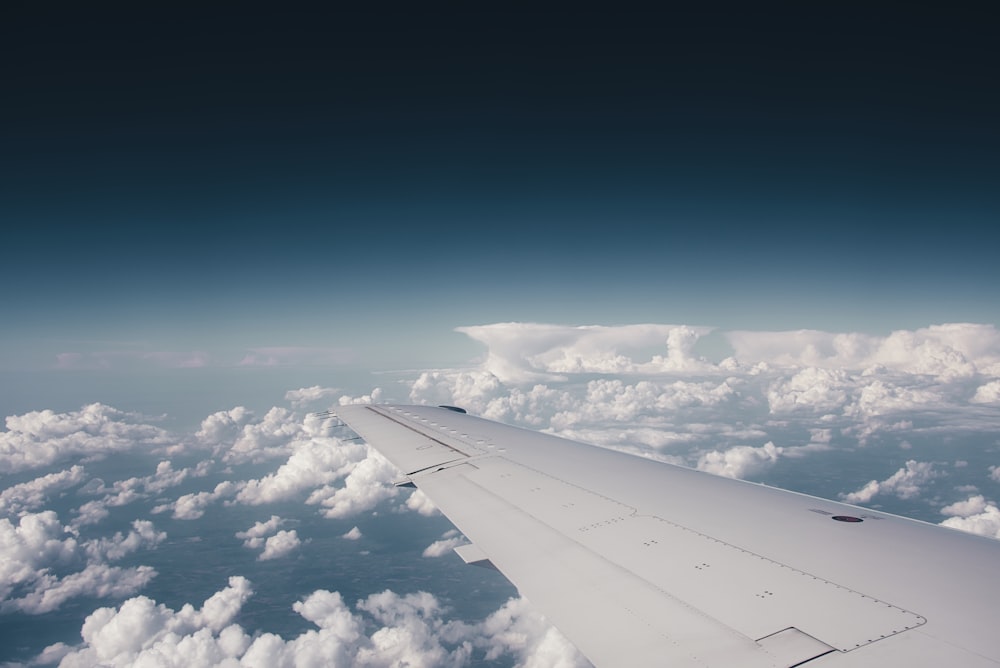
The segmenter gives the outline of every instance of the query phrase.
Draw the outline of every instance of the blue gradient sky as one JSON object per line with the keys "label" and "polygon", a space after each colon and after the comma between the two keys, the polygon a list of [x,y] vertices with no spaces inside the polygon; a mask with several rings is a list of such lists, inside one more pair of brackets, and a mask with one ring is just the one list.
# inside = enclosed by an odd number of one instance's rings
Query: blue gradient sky
{"label": "blue gradient sky", "polygon": [[1000,161],[994,41],[982,17],[915,10],[844,12],[715,6],[711,12],[691,9],[638,13],[494,12],[465,8],[262,14],[214,10],[22,11],[10,23],[0,159],[0,212],[6,228],[0,279],[4,309],[0,363],[9,388],[26,382],[12,373],[50,372],[60,354],[118,350],[202,351],[239,360],[249,347],[308,346],[339,349],[360,369],[457,364],[479,351],[451,328],[507,320],[577,323],[676,322],[731,327],[886,331],[950,321],[996,322]]}

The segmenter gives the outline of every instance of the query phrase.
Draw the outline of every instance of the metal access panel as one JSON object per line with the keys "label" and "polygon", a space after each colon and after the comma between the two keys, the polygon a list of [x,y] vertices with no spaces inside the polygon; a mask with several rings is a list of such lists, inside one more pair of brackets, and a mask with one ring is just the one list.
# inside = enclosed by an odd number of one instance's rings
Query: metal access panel
{"label": "metal access panel", "polygon": [[623,567],[664,592],[751,639],[758,640],[792,627],[838,650],[848,651],[918,626],[927,621],[917,614],[724,542],[657,517],[636,515],[633,508],[503,458],[475,458],[475,470],[467,469],[466,476],[481,487],[505,499],[520,510],[574,540],[583,547]]}

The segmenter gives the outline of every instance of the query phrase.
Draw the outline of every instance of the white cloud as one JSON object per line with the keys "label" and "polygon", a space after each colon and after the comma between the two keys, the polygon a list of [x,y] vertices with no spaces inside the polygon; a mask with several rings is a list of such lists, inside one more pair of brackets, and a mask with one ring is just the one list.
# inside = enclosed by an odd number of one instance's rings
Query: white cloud
{"label": "white cloud", "polygon": [[355,397],[348,395],[341,396],[338,400],[338,404],[342,406],[356,404],[373,404],[381,402],[384,394],[381,388],[374,388],[370,394]]}
{"label": "white cloud", "polygon": [[303,424],[294,413],[284,408],[274,407],[269,410],[259,422],[248,422],[243,425],[229,449],[225,452],[224,460],[228,462],[260,461],[286,455],[297,443],[298,439],[308,437]]}
{"label": "white cloud", "polygon": [[921,492],[921,486],[939,475],[934,469],[934,465],[929,462],[920,462],[913,460],[908,460],[905,465],[888,478],[881,481],[872,480],[857,491],[840,495],[845,502],[854,504],[868,503],[878,494],[893,494],[902,499],[908,499],[916,497]]}
{"label": "white cloud", "polygon": [[0,515],[14,516],[41,507],[48,499],[52,495],[80,484],[85,480],[85,468],[79,465],[75,465],[70,468],[62,471],[45,475],[26,482],[11,486],[0,492]]}
{"label": "white cloud", "polygon": [[217,412],[210,415],[203,420],[200,428],[196,435],[199,441],[205,445],[214,446],[227,441],[236,441],[243,428],[254,418],[253,413],[244,407],[238,406],[230,410]]}
{"label": "white cloud", "polygon": [[237,532],[235,536],[244,541],[243,546],[252,549],[258,549],[263,548],[262,553],[258,556],[258,560],[265,561],[287,556],[301,545],[302,541],[298,537],[296,530],[277,530],[285,521],[278,516],[273,514],[270,519],[265,522],[258,522],[245,532]]}
{"label": "white cloud", "polygon": [[953,503],[941,509],[941,514],[952,516],[966,517],[981,513],[986,509],[987,505],[985,497],[981,495],[977,495],[968,498],[967,500]]}
{"label": "white cloud", "polygon": [[842,410],[855,383],[843,370],[836,369],[832,370],[815,367],[806,367],[789,378],[776,380],[770,387],[767,395],[771,413],[782,414],[798,411],[806,411],[814,413],[829,413]]}
{"label": "white cloud", "polygon": [[330,388],[317,385],[314,386],[287,391],[284,398],[294,406],[301,407],[328,399],[338,395],[341,392],[335,388]]}
{"label": "white cloud", "polygon": [[461,371],[425,371],[412,384],[410,390],[410,402],[437,405],[457,405],[483,415],[485,408],[491,400],[496,398],[506,391],[497,377],[486,370],[465,370]]}
{"label": "white cloud", "polygon": [[252,592],[249,581],[239,576],[229,578],[229,586],[207,599],[199,610],[187,605],[177,612],[144,596],[129,599],[118,608],[101,608],[88,616],[81,630],[82,646],[75,648],[58,648],[66,654],[59,665],[63,668],[82,668],[95,665],[120,666],[145,665],[221,665],[242,655],[250,644],[250,637],[239,627],[231,623]]}
{"label": "white cloud", "polygon": [[[304,441],[314,438],[328,438],[334,428],[331,422],[310,414],[303,417],[285,408],[273,407],[260,420],[248,409],[239,406],[232,409],[215,413],[205,419],[196,435],[199,444],[211,448],[228,463],[262,462],[274,458],[287,456]],[[297,390],[287,394],[294,395]]]}
{"label": "white cloud", "polygon": [[845,408],[845,414],[862,418],[887,415],[898,413],[922,410],[939,406],[944,403],[943,398],[940,393],[930,390],[897,386],[882,380],[875,380],[861,388],[854,402]]}
{"label": "white cloud", "polygon": [[[118,560],[136,550],[153,548],[167,537],[165,533],[156,531],[149,521],[135,521],[129,534],[116,533],[113,537],[81,541],[62,525],[53,511],[24,514],[16,525],[4,517],[0,521],[0,611],[18,610],[30,614],[39,614],[55,610],[68,599],[79,596],[118,597],[132,594],[155,576],[156,572],[148,566],[125,568],[111,566],[108,562]],[[54,573],[67,571],[65,575],[59,576]]]}
{"label": "white cloud", "polygon": [[152,475],[132,478],[115,482],[109,487],[104,486],[104,482],[98,479],[87,485],[87,493],[103,494],[102,498],[87,502],[77,509],[77,518],[72,522],[75,528],[99,522],[108,515],[107,507],[119,507],[160,494],[169,489],[182,483],[190,476],[204,476],[207,471],[207,463],[203,463],[197,467],[174,470],[171,462],[166,460],[158,463],[156,470]]}
{"label": "white cloud", "polygon": [[7,474],[53,464],[71,457],[100,457],[112,453],[169,444],[172,440],[168,432],[157,427],[136,422],[136,416],[95,402],[74,412],[56,413],[50,410],[36,411],[6,418],[6,431],[0,432],[0,474]]}
{"label": "white cloud", "polygon": [[100,561],[106,560],[115,561],[141,548],[153,548],[167,538],[166,532],[156,532],[153,523],[147,520],[135,520],[132,524],[132,530],[126,536],[119,532],[115,533],[111,538],[99,538],[84,543],[83,547],[90,559]]}
{"label": "white cloud", "polygon": [[[540,380],[556,380],[564,374],[595,373],[647,373],[688,372],[708,368],[707,362],[693,355],[692,349],[699,337],[712,330],[708,328],[655,324],[612,326],[582,326],[574,327],[548,324],[511,322],[457,328],[456,330],[486,345],[489,350],[483,368],[504,383],[522,383]],[[645,357],[647,350],[663,347],[665,354],[650,354],[649,359],[636,361],[633,356]]]}
{"label": "white cloud", "polygon": [[383,500],[394,498],[398,493],[398,489],[392,483],[399,474],[398,470],[387,460],[373,449],[369,449],[368,456],[354,466],[345,479],[342,487],[335,488],[328,485],[316,490],[306,500],[306,504],[320,504],[323,508],[321,515],[333,519],[343,519],[371,510]]}
{"label": "white cloud", "polygon": [[519,659],[519,665],[525,668],[583,668],[591,665],[559,631],[547,623],[540,613],[533,609],[525,599],[517,598],[508,601],[481,624],[481,643],[486,649],[485,659],[494,660],[505,655],[513,655]]}
{"label": "white cloud", "polygon": [[697,469],[722,476],[741,479],[758,472],[774,464],[785,449],[768,442],[764,445],[759,447],[745,446],[736,446],[724,451],[713,450],[702,455],[698,460]]}
{"label": "white cloud", "polygon": [[239,493],[245,482],[223,481],[215,486],[212,492],[200,492],[183,495],[174,502],[155,507],[152,512],[157,513],[172,509],[174,519],[195,520],[203,516],[207,507],[218,500],[230,498]]}
{"label": "white cloud", "polygon": [[974,403],[987,404],[1000,404],[1000,380],[993,380],[978,387],[970,401]]}
{"label": "white cloud", "polygon": [[556,404],[558,409],[550,418],[551,425],[556,431],[583,424],[599,424],[619,427],[636,421],[655,422],[662,416],[681,409],[716,407],[730,402],[736,394],[729,381],[677,381],[665,383],[644,380],[633,383],[626,383],[619,379],[598,379],[587,382],[585,394],[577,397],[562,396]]}
{"label": "white cloud", "polygon": [[457,547],[468,543],[469,541],[456,530],[449,530],[438,540],[429,545],[422,553],[422,557],[432,558],[441,557],[450,553]]}
{"label": "white cloud", "polygon": [[263,546],[266,537],[274,533],[285,522],[278,515],[272,515],[269,520],[262,522],[256,522],[253,527],[245,531],[236,533],[235,537],[244,541],[242,546],[252,549],[257,549]]}
{"label": "white cloud", "polygon": [[834,368],[860,370],[875,367],[882,367],[903,373],[934,376],[949,380],[970,377],[977,372],[996,375],[1000,358],[1000,334],[993,325],[958,323],[933,326],[912,331],[900,330],[883,337],[856,333],[832,333],[810,330],[779,332],[734,331],[725,334],[740,363],[750,365],[762,362],[777,366]]}
{"label": "white cloud", "polygon": [[17,588],[38,580],[52,564],[68,563],[80,552],[77,540],[66,532],[53,511],[24,514],[16,524],[5,518],[0,518],[0,545],[4,546],[0,562],[0,601],[5,601]]}
{"label": "white cloud", "polygon": [[[120,598],[134,593],[149,583],[157,574],[155,570],[148,566],[140,566],[133,568],[116,567],[101,563],[86,564],[83,570],[59,578],[47,575],[40,577],[34,589],[23,597],[10,601],[11,607],[30,614],[42,614],[56,610],[69,599],[81,596],[107,597]],[[4,611],[8,608],[7,602],[4,602]]]}
{"label": "white cloud", "polygon": [[[327,516],[341,517],[373,507],[378,501],[396,494],[390,483],[396,471],[382,458],[368,462],[373,457],[365,444],[322,435],[330,428],[321,420],[298,421],[294,415],[282,409],[272,409],[260,423],[238,423],[249,419],[242,411],[217,413],[203,423],[200,433],[224,447],[228,439],[233,439],[234,445],[226,451],[226,458],[243,461],[257,461],[256,453],[265,450],[288,457],[274,472],[257,479],[221,482],[213,491],[186,494],[172,503],[158,506],[152,511],[161,512],[172,508],[174,517],[180,519],[199,519],[209,505],[223,499],[231,499],[230,503],[255,506],[289,500],[304,496],[310,504],[322,504],[329,509],[323,511]],[[341,479],[345,479],[343,489],[332,485]]]}
{"label": "white cloud", "polygon": [[362,537],[362,533],[358,527],[354,526],[351,530],[342,535],[342,538],[353,541],[358,540]]}
{"label": "white cloud", "polygon": [[437,508],[429,498],[421,490],[417,489],[410,494],[405,503],[405,507],[410,510],[414,511],[423,516],[431,516],[437,513]]}
{"label": "white cloud", "polygon": [[283,530],[279,531],[274,535],[267,538],[263,552],[258,556],[258,560],[264,561],[275,559],[289,555],[300,546],[302,542],[298,537],[296,530]]}
{"label": "white cloud", "polygon": [[357,612],[352,611],[337,592],[318,590],[292,605],[295,612],[318,627],[286,640],[273,633],[251,634],[233,621],[253,592],[247,579],[236,576],[229,579],[229,586],[209,598],[199,610],[188,604],[175,611],[142,595],[128,600],[117,608],[99,608],[86,619],[81,630],[82,643],[74,648],[61,643],[48,647],[38,658],[61,658],[60,668],[81,668],[99,664],[111,667],[142,665],[197,666],[313,666],[330,665],[377,666],[463,666],[480,657],[492,661],[510,656],[520,667],[584,668],[589,665],[574,647],[523,600],[514,598],[481,622],[472,624],[444,619],[444,609],[433,595],[423,592],[401,595],[388,591],[370,595],[356,604]]}
{"label": "white cloud", "polygon": [[314,438],[304,441],[298,441],[292,444],[293,451],[285,463],[274,472],[260,479],[248,480],[236,497],[237,502],[248,505],[257,505],[295,498],[306,491],[327,485],[346,476],[364,461],[368,449],[363,444],[331,438]]}
{"label": "white cloud", "polygon": [[983,495],[975,495],[964,501],[957,502],[943,508],[941,513],[953,516],[941,522],[942,525],[952,528],[993,538],[1000,539],[1000,510],[995,503],[987,501]]}

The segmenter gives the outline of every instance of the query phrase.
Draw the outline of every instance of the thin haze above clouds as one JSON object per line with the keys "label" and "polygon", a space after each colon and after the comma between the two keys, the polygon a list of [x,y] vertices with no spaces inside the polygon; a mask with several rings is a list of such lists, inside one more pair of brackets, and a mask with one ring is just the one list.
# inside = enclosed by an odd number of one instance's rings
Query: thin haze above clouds
{"label": "thin haze above clouds", "polygon": [[[0,614],[38,622],[76,602],[77,632],[31,650],[38,663],[129,665],[151,659],[187,665],[421,665],[586,665],[573,648],[520,598],[494,600],[492,612],[474,619],[453,616],[456,592],[442,583],[424,582],[418,592],[383,586],[367,560],[367,536],[403,517],[430,524],[437,513],[424,495],[392,486],[398,472],[373,450],[309,411],[350,403],[386,400],[461,405],[476,414],[730,477],[751,479],[888,510],[1000,539],[1000,332],[990,325],[948,324],[875,336],[861,333],[725,331],[734,354],[714,361],[698,354],[698,343],[711,329],[679,325],[569,326],[513,322],[460,328],[488,349],[480,363],[461,369],[427,369],[405,383],[349,395],[320,385],[288,391],[285,405],[258,414],[240,406],[208,415],[194,432],[173,433],[145,416],[95,403],[70,412],[37,411],[9,417],[0,438],[0,466],[8,483],[0,495],[3,583]],[[283,604],[309,628],[283,634],[240,617],[260,586],[243,573],[282,564],[296,571],[315,561],[320,541],[329,556],[331,539],[356,573],[366,573],[369,591],[352,602],[337,592],[346,571],[327,572],[330,587],[287,592]],[[157,558],[170,544],[168,534],[201,523],[207,539],[231,556],[230,575],[206,598],[168,606],[142,594],[151,586],[183,581],[185,567]],[[465,541],[458,533],[427,524],[414,560],[451,560],[450,568],[464,568],[450,550]],[[132,456],[135,475],[107,477],[109,461]],[[220,524],[219,515],[242,510],[252,514]],[[123,527],[110,518],[131,517]]]}

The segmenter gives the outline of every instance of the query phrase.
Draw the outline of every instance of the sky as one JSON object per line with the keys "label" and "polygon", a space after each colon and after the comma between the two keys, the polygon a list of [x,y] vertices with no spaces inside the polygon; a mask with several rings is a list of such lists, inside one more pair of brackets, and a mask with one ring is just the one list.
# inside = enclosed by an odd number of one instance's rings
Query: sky
{"label": "sky", "polygon": [[[315,641],[347,661],[392,665],[386,657],[405,647],[426,664],[575,665],[579,660],[505,583],[422,553],[436,541],[460,541],[440,515],[387,485],[393,473],[347,435],[307,417],[344,401],[455,403],[479,414],[718,473],[765,481],[992,535],[997,531],[1000,346],[997,332],[1000,94],[992,83],[998,59],[989,20],[971,9],[722,5],[709,8],[515,10],[457,5],[332,9],[14,7],[2,23],[4,102],[0,107],[0,407],[8,422],[0,433],[1,567],[0,636],[38,635],[0,659],[28,663],[52,646],[48,661],[85,666],[97,651],[126,666],[173,630],[213,656],[241,660],[254,642],[261,657]],[[125,621],[146,605],[148,646],[124,647],[91,614]],[[192,572],[183,556],[196,543],[228,555]],[[513,628],[531,629],[520,646],[511,641]],[[328,554],[338,554],[335,575],[321,566]],[[488,592],[475,603],[462,587]]]}

